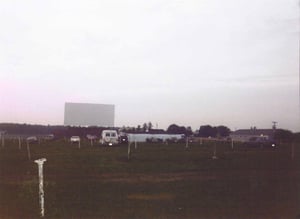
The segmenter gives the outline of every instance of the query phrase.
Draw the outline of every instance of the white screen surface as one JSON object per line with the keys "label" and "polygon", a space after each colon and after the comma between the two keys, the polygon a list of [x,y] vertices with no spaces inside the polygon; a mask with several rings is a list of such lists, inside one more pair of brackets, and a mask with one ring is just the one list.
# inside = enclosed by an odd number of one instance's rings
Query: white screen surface
{"label": "white screen surface", "polygon": [[64,125],[79,126],[97,126],[110,127],[114,127],[115,107],[114,105],[106,104],[102,104],[80,103],[73,103],[67,102],[65,104],[64,121]]}

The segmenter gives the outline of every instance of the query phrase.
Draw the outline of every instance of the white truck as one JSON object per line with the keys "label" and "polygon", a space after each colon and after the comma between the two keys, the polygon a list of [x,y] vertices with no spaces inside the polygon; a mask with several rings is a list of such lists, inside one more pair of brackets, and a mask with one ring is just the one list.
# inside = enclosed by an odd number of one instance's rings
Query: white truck
{"label": "white truck", "polygon": [[119,143],[119,139],[118,132],[115,130],[103,130],[101,134],[101,136],[99,140],[99,142],[100,144],[105,145],[111,146],[115,145]]}

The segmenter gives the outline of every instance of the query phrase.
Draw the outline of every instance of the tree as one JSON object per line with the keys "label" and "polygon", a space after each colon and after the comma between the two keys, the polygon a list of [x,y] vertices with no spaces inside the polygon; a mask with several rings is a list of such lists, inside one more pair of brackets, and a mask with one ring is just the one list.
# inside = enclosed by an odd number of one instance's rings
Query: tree
{"label": "tree", "polygon": [[179,127],[179,126],[175,124],[171,124],[167,129],[167,132],[171,134],[174,134],[178,131]]}
{"label": "tree", "polygon": [[151,130],[153,126],[151,122],[149,122],[148,125],[148,130],[150,131]]}
{"label": "tree", "polygon": [[227,127],[223,125],[217,126],[218,127],[213,127],[209,125],[203,125],[205,126],[200,126],[199,133],[198,135],[201,137],[225,137],[229,136],[230,132],[230,129]]}
{"label": "tree", "polygon": [[191,136],[193,133],[192,129],[189,125],[187,128],[186,126],[186,134],[187,136]]}
{"label": "tree", "polygon": [[228,127],[221,125],[217,127],[217,134],[221,137],[225,137],[229,136],[230,133],[230,129]]}
{"label": "tree", "polygon": [[202,137],[216,137],[217,133],[217,128],[215,127],[213,127],[209,125],[203,125],[205,126],[200,126],[199,132],[199,136]]}
{"label": "tree", "polygon": [[173,124],[168,127],[167,132],[171,134],[187,134],[187,131],[185,127],[183,126],[179,126],[175,124]]}
{"label": "tree", "polygon": [[291,142],[293,139],[293,133],[291,131],[282,129],[276,129],[275,133],[274,134],[274,138],[276,141],[283,142]]}
{"label": "tree", "polygon": [[300,143],[300,132],[296,133],[294,133],[293,137],[295,142],[296,142]]}
{"label": "tree", "polygon": [[148,127],[146,123],[144,123],[143,126],[143,130],[145,133],[148,129]]}

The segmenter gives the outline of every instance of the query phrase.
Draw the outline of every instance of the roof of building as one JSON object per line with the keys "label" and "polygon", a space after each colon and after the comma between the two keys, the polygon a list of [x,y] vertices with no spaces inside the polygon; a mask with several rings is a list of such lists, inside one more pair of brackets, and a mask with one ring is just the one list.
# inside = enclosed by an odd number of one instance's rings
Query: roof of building
{"label": "roof of building", "polygon": [[231,135],[254,135],[252,136],[265,135],[272,136],[274,134],[274,130],[272,129],[258,129],[252,128],[254,129],[243,129],[237,130],[231,133]]}

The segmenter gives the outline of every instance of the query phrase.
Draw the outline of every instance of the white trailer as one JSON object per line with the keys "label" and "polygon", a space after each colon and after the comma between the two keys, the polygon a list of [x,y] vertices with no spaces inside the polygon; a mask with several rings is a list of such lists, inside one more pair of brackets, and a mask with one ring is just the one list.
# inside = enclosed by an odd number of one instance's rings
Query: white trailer
{"label": "white trailer", "polygon": [[99,143],[103,145],[107,145],[111,146],[115,145],[119,143],[119,139],[118,132],[115,130],[103,130],[101,134],[101,136],[99,140]]}
{"label": "white trailer", "polygon": [[148,138],[148,140],[154,139],[152,140],[158,139],[163,140],[161,141],[165,142],[169,140],[175,141],[175,142],[180,140],[184,138],[184,135],[182,134],[159,134],[137,133],[130,133],[132,134],[127,134],[129,143],[130,142],[146,142]]}

